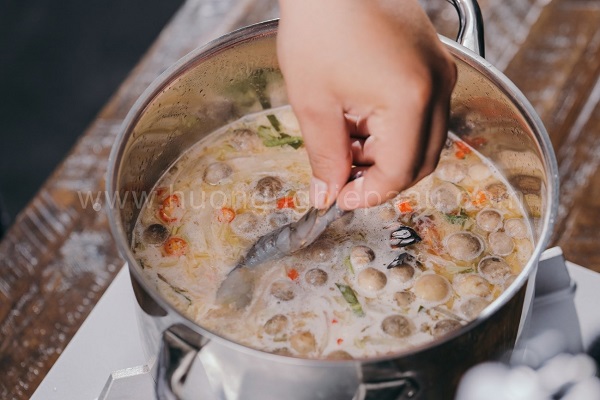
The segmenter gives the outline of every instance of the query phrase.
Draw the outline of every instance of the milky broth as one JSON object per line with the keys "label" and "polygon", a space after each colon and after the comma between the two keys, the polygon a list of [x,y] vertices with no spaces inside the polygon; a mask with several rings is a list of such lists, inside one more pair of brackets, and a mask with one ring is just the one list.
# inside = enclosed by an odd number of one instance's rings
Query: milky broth
{"label": "milky broth", "polygon": [[[277,227],[300,218],[308,208],[308,189],[311,173],[298,125],[291,109],[286,107],[245,117],[209,135],[184,154],[158,182],[135,227],[132,249],[146,276],[172,305],[203,327],[232,340],[254,348],[285,355],[314,358],[360,358],[394,353],[434,340],[471,321],[509,285],[533,253],[531,227],[514,192],[497,170],[472,147],[450,134],[436,172],[381,206],[354,212],[335,222],[315,244],[293,255],[257,267],[253,300],[242,310],[215,303],[216,292],[224,278],[257,239]],[[414,229],[421,241],[403,248],[392,248],[389,235],[405,226]],[[408,254],[392,268],[387,267],[402,253]]]}

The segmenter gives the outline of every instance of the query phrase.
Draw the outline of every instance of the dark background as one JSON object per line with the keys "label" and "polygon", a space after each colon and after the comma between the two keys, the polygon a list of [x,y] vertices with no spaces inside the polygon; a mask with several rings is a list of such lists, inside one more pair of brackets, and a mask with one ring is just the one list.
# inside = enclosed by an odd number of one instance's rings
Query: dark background
{"label": "dark background", "polygon": [[18,0],[14,1],[0,0],[0,197],[0,224],[6,228],[37,191],[104,104],[114,92],[183,2],[183,0]]}

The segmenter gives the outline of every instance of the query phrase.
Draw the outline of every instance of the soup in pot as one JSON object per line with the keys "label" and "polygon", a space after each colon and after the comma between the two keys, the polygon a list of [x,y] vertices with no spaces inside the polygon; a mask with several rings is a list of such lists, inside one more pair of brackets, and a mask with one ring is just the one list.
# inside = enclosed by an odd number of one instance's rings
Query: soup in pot
{"label": "soup in pot", "polygon": [[381,206],[353,211],[331,225],[315,243],[293,255],[255,267],[254,295],[245,307],[238,308],[216,302],[216,293],[223,280],[259,237],[300,218],[308,209],[308,189],[311,172],[298,124],[290,108],[286,107],[245,117],[209,135],[184,154],[157,183],[135,226],[132,249],[148,280],[154,284],[162,296],[193,321],[207,329],[229,339],[260,350],[297,357],[341,359],[372,357],[399,352],[445,336],[471,321],[506,289],[525,265],[533,251],[531,227],[516,194],[495,168],[471,146],[450,134],[435,172]]}

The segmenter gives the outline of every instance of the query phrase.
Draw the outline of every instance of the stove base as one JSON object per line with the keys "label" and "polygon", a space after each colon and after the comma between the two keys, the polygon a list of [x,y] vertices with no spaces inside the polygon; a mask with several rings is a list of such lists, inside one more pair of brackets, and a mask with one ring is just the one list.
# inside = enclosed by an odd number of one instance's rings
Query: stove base
{"label": "stove base", "polygon": [[[135,312],[135,301],[127,268],[124,267],[81,327],[34,394],[31,400],[66,400],[93,399],[104,400],[127,399],[154,399],[154,382],[150,371],[154,361],[146,358],[140,343],[140,335]],[[596,308],[600,301],[600,274],[563,260],[561,249],[548,249],[541,261],[535,288],[544,296],[536,296],[529,328],[522,333],[525,338],[530,338],[551,327],[560,329],[568,336],[571,351],[586,350],[600,332],[600,316]],[[533,349],[520,355],[531,357]],[[538,282],[545,281],[544,285],[538,287]],[[572,281],[578,286],[576,291]],[[133,365],[138,367],[128,368]]]}

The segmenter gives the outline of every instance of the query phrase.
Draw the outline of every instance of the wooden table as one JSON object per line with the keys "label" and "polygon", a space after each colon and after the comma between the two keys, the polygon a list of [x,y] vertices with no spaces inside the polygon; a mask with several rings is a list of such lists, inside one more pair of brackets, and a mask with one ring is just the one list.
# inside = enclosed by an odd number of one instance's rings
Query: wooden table
{"label": "wooden table", "polygon": [[[25,399],[29,398],[110,283],[123,263],[111,238],[105,212],[92,208],[93,200],[83,207],[84,193],[102,196],[108,154],[123,119],[135,100],[157,75],[193,48],[234,28],[277,16],[276,0],[188,0],[167,26],[143,59],[85,132],[70,153],[21,214],[0,245],[0,398]],[[507,75],[528,97],[544,121],[556,150],[560,168],[561,190],[560,209],[552,243],[562,246],[567,259],[600,272],[600,174],[595,174],[600,162],[600,0],[480,0],[486,25],[487,58]],[[453,10],[441,0],[430,0],[426,8],[441,33],[453,38],[457,22]]]}

